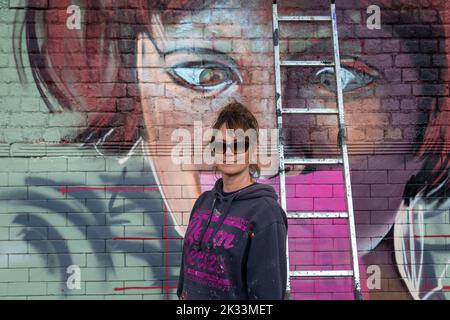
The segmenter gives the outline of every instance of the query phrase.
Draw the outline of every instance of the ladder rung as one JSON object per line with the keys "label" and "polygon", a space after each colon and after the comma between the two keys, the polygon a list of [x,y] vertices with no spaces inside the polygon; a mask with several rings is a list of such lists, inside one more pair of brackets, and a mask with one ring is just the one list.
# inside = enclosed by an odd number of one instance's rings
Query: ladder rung
{"label": "ladder rung", "polygon": [[282,108],[282,113],[291,114],[339,114],[339,113],[338,109],[326,108],[284,108],[283,110]]}
{"label": "ladder rung", "polygon": [[278,19],[278,21],[287,21],[285,22],[294,21],[331,21],[331,17],[329,16],[279,16]]}
{"label": "ladder rung", "polygon": [[351,270],[329,270],[325,271],[290,271],[290,276],[297,277],[346,277],[353,276],[353,271]]}
{"label": "ladder rung", "polygon": [[330,61],[317,61],[309,60],[303,61],[297,60],[299,61],[293,60],[282,60],[280,63],[281,66],[334,66],[334,63]]}
{"label": "ladder rung", "polygon": [[297,158],[294,158],[288,157],[290,158],[285,158],[284,163],[286,164],[299,165],[326,164],[339,164],[343,163],[342,159],[333,159],[329,158],[319,159]]}
{"label": "ladder rung", "polygon": [[290,218],[300,219],[319,218],[347,218],[349,217],[348,212],[302,212],[291,211],[287,212],[287,217]]}

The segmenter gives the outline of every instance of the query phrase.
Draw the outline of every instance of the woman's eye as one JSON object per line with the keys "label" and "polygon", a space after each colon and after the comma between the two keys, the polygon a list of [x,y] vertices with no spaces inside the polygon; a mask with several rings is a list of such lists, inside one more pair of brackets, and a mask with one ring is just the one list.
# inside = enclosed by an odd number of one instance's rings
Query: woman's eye
{"label": "woman's eye", "polygon": [[[370,84],[378,78],[362,71],[347,67],[341,67],[341,80],[343,92],[349,92],[366,86]],[[315,80],[320,82],[326,89],[332,92],[336,92],[336,85],[335,72],[333,67],[327,67],[322,69],[315,73]]]}
{"label": "woman's eye", "polygon": [[225,88],[237,81],[238,77],[232,69],[222,64],[210,62],[192,62],[190,63],[185,63],[169,68],[168,72],[176,81],[188,86],[194,90],[205,91],[211,91]]}

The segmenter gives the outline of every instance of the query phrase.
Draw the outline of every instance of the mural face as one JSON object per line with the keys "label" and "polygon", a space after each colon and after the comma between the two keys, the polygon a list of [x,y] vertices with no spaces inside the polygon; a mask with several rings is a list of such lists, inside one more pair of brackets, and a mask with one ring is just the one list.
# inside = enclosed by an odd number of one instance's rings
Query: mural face
{"label": "mural face", "polygon": [[[0,7],[7,17],[0,41],[11,48],[2,52],[0,89],[3,141],[0,198],[2,202],[0,244],[0,296],[8,297],[93,298],[130,298],[173,299],[179,270],[181,246],[193,204],[203,191],[210,189],[215,180],[214,165],[202,163],[176,164],[170,155],[176,143],[173,133],[183,127],[195,137],[210,128],[219,109],[235,99],[251,109],[263,129],[276,129],[274,65],[272,35],[272,1],[137,1],[124,5],[118,2],[96,5],[89,3],[77,4],[71,16],[66,10],[71,1],[41,9],[38,1],[22,9]],[[362,281],[365,299],[446,299],[448,295],[448,243],[447,159],[448,113],[445,107],[448,94],[446,22],[449,18],[447,1],[352,1],[337,3],[346,119]],[[290,221],[289,240],[291,270],[350,269],[347,227],[344,220]],[[287,176],[288,211],[345,211],[341,169],[337,167],[292,167]],[[322,158],[337,156],[337,120],[331,115],[292,115],[284,119],[283,139],[288,155]],[[334,70],[329,67],[296,68],[283,69],[283,106],[335,108]],[[282,60],[332,60],[331,28],[328,23],[281,24]],[[313,279],[292,279],[292,299],[352,299],[350,279]],[[328,1],[281,1],[278,8],[283,15],[329,15]],[[268,162],[261,164],[261,181],[278,187],[278,154],[272,153]],[[377,5],[381,11],[380,30],[369,27],[368,6]],[[66,19],[75,19],[77,5],[80,10],[80,27],[70,28]],[[31,129],[27,135],[18,135],[16,127]],[[201,135],[199,150],[208,143]],[[20,109],[13,110],[18,98]]]}

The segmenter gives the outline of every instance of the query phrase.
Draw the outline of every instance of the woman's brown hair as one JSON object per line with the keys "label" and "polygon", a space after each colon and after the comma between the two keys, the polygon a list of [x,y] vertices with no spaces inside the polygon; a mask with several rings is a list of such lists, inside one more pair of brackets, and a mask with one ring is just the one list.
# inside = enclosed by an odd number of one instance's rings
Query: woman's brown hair
{"label": "woman's brown hair", "polygon": [[[257,120],[252,113],[247,107],[240,103],[235,100],[228,104],[221,109],[217,118],[212,126],[212,129],[220,130],[220,128],[224,123],[228,129],[242,129],[244,132],[251,129],[256,131],[256,139],[258,139],[259,125]],[[255,163],[251,163],[249,166],[249,171],[250,175],[254,178],[260,177],[260,169],[259,165]]]}

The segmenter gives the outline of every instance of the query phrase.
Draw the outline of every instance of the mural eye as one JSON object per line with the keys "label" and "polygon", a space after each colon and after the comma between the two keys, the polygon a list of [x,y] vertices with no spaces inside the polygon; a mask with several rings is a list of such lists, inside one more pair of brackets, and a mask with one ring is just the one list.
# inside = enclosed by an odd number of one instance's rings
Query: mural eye
{"label": "mural eye", "polygon": [[[343,66],[341,69],[341,80],[344,94],[346,92],[353,91],[357,89],[362,88],[370,84],[378,78],[376,75],[372,75],[366,72]],[[336,85],[334,68],[330,67],[326,67],[321,69],[315,73],[315,80],[321,83],[328,91],[335,92]]]}
{"label": "mural eye", "polygon": [[168,69],[169,74],[174,80],[195,90],[204,91],[210,91],[224,89],[228,87],[239,79],[235,72],[229,67],[219,63],[201,61],[203,62],[190,62],[177,65]]}

